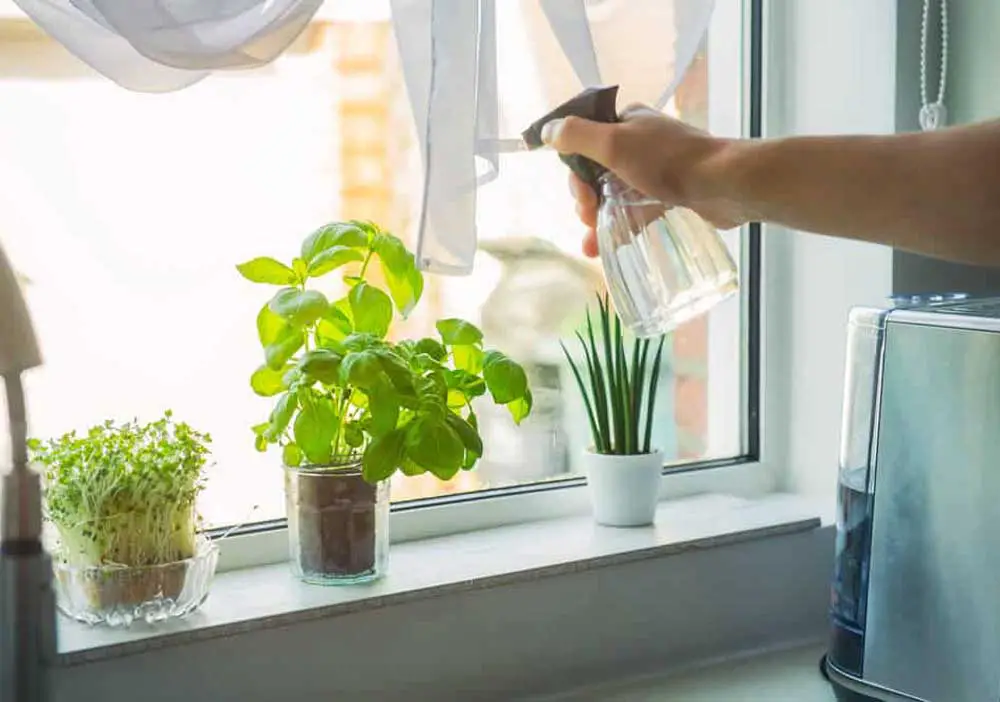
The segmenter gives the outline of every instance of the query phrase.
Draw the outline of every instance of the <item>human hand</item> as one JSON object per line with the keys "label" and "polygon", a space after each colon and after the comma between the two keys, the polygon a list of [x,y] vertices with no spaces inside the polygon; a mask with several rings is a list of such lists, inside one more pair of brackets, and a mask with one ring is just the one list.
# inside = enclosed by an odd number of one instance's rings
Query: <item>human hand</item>
{"label": "human hand", "polygon": [[[583,155],[603,165],[636,190],[660,200],[668,207],[682,206],[693,210],[717,227],[727,229],[747,221],[733,204],[726,201],[712,172],[729,143],[647,107],[633,106],[624,111],[621,122],[613,124],[599,123],[575,117],[552,121],[543,128],[542,140],[560,152]],[[571,173],[570,186],[577,203],[577,214],[588,230],[584,240],[584,253],[589,256],[597,256],[596,229],[598,197],[590,186]]]}

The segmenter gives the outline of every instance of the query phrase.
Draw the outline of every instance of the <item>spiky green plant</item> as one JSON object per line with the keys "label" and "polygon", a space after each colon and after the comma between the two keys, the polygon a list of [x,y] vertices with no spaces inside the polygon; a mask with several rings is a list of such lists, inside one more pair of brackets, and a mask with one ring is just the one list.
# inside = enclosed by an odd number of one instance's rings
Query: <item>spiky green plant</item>
{"label": "spiky green plant", "polygon": [[560,343],[573,372],[585,405],[596,452],[602,454],[631,455],[650,453],[657,387],[666,336],[659,337],[652,363],[648,363],[650,350],[655,339],[635,339],[628,354],[621,321],[604,295],[597,298],[599,307],[598,334],[595,334],[594,325],[589,308],[586,315],[586,337],[578,330],[575,335],[583,351],[585,362],[585,375],[564,344]]}

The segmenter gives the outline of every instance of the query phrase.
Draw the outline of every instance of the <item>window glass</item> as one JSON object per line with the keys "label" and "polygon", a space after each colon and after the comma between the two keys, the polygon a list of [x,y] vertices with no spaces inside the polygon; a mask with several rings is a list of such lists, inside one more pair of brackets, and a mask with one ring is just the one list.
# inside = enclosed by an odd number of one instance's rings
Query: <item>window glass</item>
{"label": "window glass", "polygon": [[[315,21],[286,55],[260,70],[218,74],[180,93],[134,95],[93,74],[51,40],[19,20],[0,21],[0,139],[0,239],[21,276],[46,362],[27,377],[32,436],[49,436],[111,419],[153,419],[167,409],[213,437],[213,463],[201,507],[210,527],[284,516],[280,455],[256,453],[250,427],[267,417],[271,402],[252,393],[248,377],[262,360],[253,319],[269,292],[240,278],[234,265],[261,254],[290,261],[305,235],[328,220],[368,218],[412,243],[419,211],[419,157],[390,23],[379,17]],[[504,410],[479,409],[486,453],[478,468],[444,484],[431,476],[393,479],[393,500],[400,501],[573,476],[579,450],[590,441],[584,410],[557,343],[580,322],[585,305],[603,285],[599,266],[579,255],[581,232],[567,188],[565,168],[549,151],[504,158],[499,179],[481,190],[479,202],[480,252],[471,277],[428,279],[424,300],[410,319],[393,330],[395,336],[431,334],[437,318],[458,315],[482,326],[488,344],[502,349],[529,367],[536,411],[517,428]],[[694,321],[671,336],[658,387],[656,441],[672,462],[735,456],[741,452],[739,422],[709,422],[720,405],[740,417],[742,394],[732,370],[740,365],[739,300],[731,299],[723,334],[706,319]],[[708,124],[710,72],[739,72],[731,59],[717,65],[703,49],[667,110],[697,125]],[[500,56],[501,82],[524,67]],[[540,80],[522,89],[546,90]],[[726,234],[736,251],[739,235]]]}

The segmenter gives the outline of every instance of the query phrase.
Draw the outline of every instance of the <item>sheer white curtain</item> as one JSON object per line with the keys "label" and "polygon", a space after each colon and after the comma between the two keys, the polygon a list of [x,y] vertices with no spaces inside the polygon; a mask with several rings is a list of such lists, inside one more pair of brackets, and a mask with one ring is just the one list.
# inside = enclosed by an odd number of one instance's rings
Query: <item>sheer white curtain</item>
{"label": "sheer white curtain", "polygon": [[[422,153],[424,182],[417,254],[425,270],[449,274],[471,273],[476,249],[476,203],[478,187],[498,177],[501,154],[519,151],[519,133],[532,121],[583,88],[601,84],[620,84],[622,99],[664,106],[681,80],[708,27],[715,0],[390,0],[393,24]],[[271,62],[293,42],[319,10],[324,0],[14,0],[35,22],[82,60],[118,84],[135,91],[162,92],[185,88],[214,71],[257,67]],[[499,61],[518,65],[513,79],[498,80]]]}

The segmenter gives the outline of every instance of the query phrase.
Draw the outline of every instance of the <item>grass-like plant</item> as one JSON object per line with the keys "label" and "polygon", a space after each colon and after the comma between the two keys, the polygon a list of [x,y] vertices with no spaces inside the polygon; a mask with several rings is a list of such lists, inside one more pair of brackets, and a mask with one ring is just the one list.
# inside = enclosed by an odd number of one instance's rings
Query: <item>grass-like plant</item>
{"label": "grass-like plant", "polygon": [[589,308],[586,315],[586,336],[578,330],[576,336],[584,354],[585,366],[582,370],[565,345],[561,343],[563,351],[572,369],[585,405],[596,452],[602,454],[633,455],[650,453],[657,386],[661,366],[665,337],[660,335],[651,365],[649,361],[653,339],[635,339],[628,354],[620,319],[606,296],[598,296],[599,315],[596,335]]}
{"label": "grass-like plant", "polygon": [[118,425],[109,420],[81,434],[72,431],[54,439],[28,441],[32,459],[42,469],[46,517],[56,528],[60,539],[58,555],[73,566],[117,565],[135,567],[170,563],[195,556],[198,520],[195,502],[204,485],[204,473],[211,437],[174,420],[169,410],[160,419],[144,425],[135,420]]}

